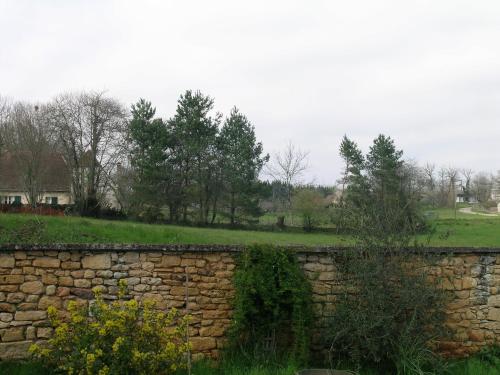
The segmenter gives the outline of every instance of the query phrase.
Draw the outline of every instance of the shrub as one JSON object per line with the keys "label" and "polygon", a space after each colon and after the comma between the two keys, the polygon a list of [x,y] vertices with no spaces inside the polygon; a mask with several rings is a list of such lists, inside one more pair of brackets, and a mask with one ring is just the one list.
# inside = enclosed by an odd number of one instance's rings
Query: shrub
{"label": "shrub", "polygon": [[235,276],[235,290],[233,325],[231,329],[231,347],[250,359],[275,359],[284,354],[298,362],[306,362],[309,350],[309,329],[312,322],[311,299],[311,287],[304,275],[293,252],[285,249],[269,245],[254,245],[245,250],[241,256]]}
{"label": "shrub", "polygon": [[338,264],[341,276],[347,288],[338,296],[330,327],[332,356],[337,359],[348,358],[358,364],[381,364],[396,368],[416,366],[424,367],[435,359],[429,345],[433,339],[444,335],[444,307],[447,301],[445,294],[431,278],[427,268],[422,264],[428,260],[423,258],[423,254],[418,255],[387,252],[380,250],[369,249],[346,255]]}
{"label": "shrub", "polygon": [[292,206],[294,212],[298,214],[302,218],[303,224],[303,229],[307,232],[312,231],[314,227],[318,226],[325,219],[326,209],[327,205],[323,196],[317,191],[306,189],[302,189],[297,192],[293,198]]}
{"label": "shrub", "polygon": [[119,299],[109,304],[104,301],[99,289],[94,289],[95,301],[89,308],[71,301],[68,306],[71,318],[66,322],[59,319],[57,310],[53,307],[49,307],[48,312],[51,323],[55,330],[54,336],[48,340],[48,346],[31,345],[30,351],[49,368],[68,374],[171,374],[184,367],[185,356],[190,345],[185,341],[188,321],[188,317],[179,318],[176,309],[171,309],[167,314],[155,310],[153,301],[145,301],[141,304],[135,300],[124,301],[125,283],[121,283]]}

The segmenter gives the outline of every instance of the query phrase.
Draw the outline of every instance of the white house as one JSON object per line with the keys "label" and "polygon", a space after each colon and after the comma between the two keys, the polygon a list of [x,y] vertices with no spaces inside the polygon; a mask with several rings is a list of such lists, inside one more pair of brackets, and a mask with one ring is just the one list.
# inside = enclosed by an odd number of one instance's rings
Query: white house
{"label": "white house", "polygon": [[[70,174],[69,169],[63,157],[60,153],[53,152],[44,156],[42,160],[43,170],[41,185],[41,191],[39,203],[64,205],[73,203],[71,188]],[[23,180],[23,176],[15,157],[12,153],[7,152],[0,155],[0,204],[28,204],[27,194]]]}

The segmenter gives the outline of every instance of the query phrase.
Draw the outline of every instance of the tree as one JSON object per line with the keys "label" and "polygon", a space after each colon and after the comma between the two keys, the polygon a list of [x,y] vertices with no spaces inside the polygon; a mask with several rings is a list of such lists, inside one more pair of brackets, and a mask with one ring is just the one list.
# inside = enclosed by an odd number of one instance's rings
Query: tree
{"label": "tree", "polygon": [[[386,373],[402,373],[410,362],[417,373],[423,373],[420,367],[432,361],[433,356],[427,345],[431,340],[439,335],[443,328],[445,299],[443,290],[437,286],[428,269],[419,265],[425,264],[425,254],[419,253],[419,246],[414,246],[411,252],[405,251],[422,223],[419,211],[419,193],[415,186],[413,173],[414,165],[403,160],[403,152],[398,150],[390,137],[381,135],[374,140],[360,170],[356,169],[351,173],[345,196],[346,211],[349,224],[355,235],[356,244],[352,251],[343,252],[336,263],[338,272],[334,284],[342,284],[346,287],[337,294],[330,322],[332,359],[348,358],[359,365],[369,363],[392,365],[384,369]],[[351,144],[349,150],[357,150],[357,145]]]}
{"label": "tree", "polygon": [[464,180],[464,187],[463,185],[464,193],[464,197],[466,202],[469,202],[472,196],[472,178],[474,173],[472,169],[468,169],[464,168],[460,172]]}
{"label": "tree", "polygon": [[476,176],[472,180],[472,189],[473,193],[481,203],[486,202],[490,199],[493,184],[492,177],[488,174],[484,172],[476,173]]}
{"label": "tree", "polygon": [[[167,150],[169,146],[169,142],[170,138],[166,124],[160,119],[154,119],[156,109],[147,100],[141,99],[131,107],[132,118],[129,123],[129,140],[131,144],[131,148],[130,157],[134,180],[132,187],[134,199],[141,208],[149,205],[160,206],[165,203],[169,203],[171,220],[174,217],[176,204],[172,201],[172,195],[169,188],[173,185],[173,181],[171,173],[169,173],[168,156]],[[123,186],[120,190],[124,191]],[[122,172],[122,181],[124,176]]]}
{"label": "tree", "polygon": [[[308,155],[309,153],[298,148],[289,141],[284,150],[274,154],[270,164],[267,165],[267,174],[280,183],[284,188],[283,195],[278,196],[279,204],[285,211],[289,211],[291,207],[293,188],[299,181],[308,167]],[[285,216],[283,215],[278,215],[277,224],[279,227],[283,227]]]}
{"label": "tree", "polygon": [[350,194],[349,200],[353,201],[356,199],[355,195],[359,193],[358,189],[362,186],[362,177],[361,173],[364,165],[364,158],[361,151],[358,147],[355,142],[351,141],[345,134],[340,145],[340,155],[344,162],[344,166],[340,182],[341,186],[341,193],[340,200],[338,204],[340,211],[337,226],[337,232],[338,232],[345,227],[345,212],[346,208],[345,201],[345,195]]}
{"label": "tree", "polygon": [[274,154],[271,163],[268,167],[267,171],[270,176],[276,180],[280,181],[287,188],[286,197],[286,203],[289,207],[291,203],[292,193],[294,185],[299,182],[301,177],[308,167],[308,158],[309,152],[303,151],[295,146],[290,140],[284,150]]}
{"label": "tree", "polygon": [[397,149],[392,139],[380,134],[374,141],[366,157],[366,161],[362,166],[362,170],[354,169],[346,194],[346,208],[348,224],[357,236],[365,241],[370,241],[369,246],[375,244],[388,248],[396,246],[404,246],[400,242],[403,237],[407,242],[412,238],[422,224],[422,220],[419,210],[419,194],[415,191],[407,189],[408,185],[405,181],[406,176],[404,172],[405,163],[402,158],[403,152]]}
{"label": "tree", "polygon": [[426,163],[426,164],[423,168],[423,173],[425,181],[425,186],[426,198],[428,202],[433,206],[437,205],[437,199],[438,199],[436,190],[437,184],[435,173],[435,165],[430,163]]}
{"label": "tree", "polygon": [[222,170],[224,189],[228,196],[229,214],[231,224],[235,224],[236,214],[238,208],[245,207],[251,201],[251,197],[256,187],[258,176],[263,166],[269,159],[269,155],[263,155],[263,148],[262,143],[256,141],[255,132],[254,128],[245,116],[234,107],[225,122],[220,132],[219,139],[219,145],[222,156]]}
{"label": "tree", "polygon": [[217,170],[220,164],[218,149],[216,143],[219,125],[221,121],[221,114],[217,113],[213,118],[210,114],[214,106],[214,100],[198,91],[194,92],[188,90],[179,99],[175,116],[168,123],[168,129],[173,138],[171,150],[173,161],[178,171],[181,183],[180,188],[183,193],[183,219],[187,220],[187,209],[190,201],[196,202],[198,210],[198,222],[207,224],[210,208],[210,202],[216,199],[218,192],[216,180]]}
{"label": "tree", "polygon": [[11,112],[11,104],[9,100],[7,98],[0,96],[0,156],[2,152],[2,148],[5,144],[4,136],[5,128],[7,124],[8,118]]}
{"label": "tree", "polygon": [[45,106],[34,105],[21,103],[16,103],[11,109],[8,117],[5,121],[2,132],[5,145],[5,150],[10,152],[20,173],[23,187],[29,205],[34,208],[40,201],[43,195],[45,178],[47,157],[51,151],[54,145],[54,141],[49,136],[50,133],[47,122],[47,112]]}
{"label": "tree", "polygon": [[459,171],[457,168],[453,167],[448,167],[446,170],[446,174],[448,181],[449,182],[447,195],[448,197],[447,202],[448,200],[448,207],[456,207],[456,196],[457,198],[456,186],[458,181]]}
{"label": "tree", "polygon": [[304,231],[308,232],[312,231],[324,218],[326,211],[326,207],[327,205],[324,198],[317,190],[307,189],[301,189],[293,196],[292,203],[293,211],[302,217]]}
{"label": "tree", "polygon": [[84,92],[77,94],[66,94],[58,96],[50,103],[51,121],[53,131],[58,134],[60,147],[72,172],[72,189],[76,205],[80,213],[93,215],[97,214],[100,204],[109,185],[111,173],[122,156],[125,144],[126,110],[117,100],[108,97],[102,92]]}

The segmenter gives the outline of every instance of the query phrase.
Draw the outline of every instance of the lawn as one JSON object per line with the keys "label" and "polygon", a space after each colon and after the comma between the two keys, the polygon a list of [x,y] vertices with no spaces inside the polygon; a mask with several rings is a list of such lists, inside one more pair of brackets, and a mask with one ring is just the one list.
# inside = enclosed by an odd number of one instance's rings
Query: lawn
{"label": "lawn", "polygon": [[314,234],[221,229],[192,227],[169,225],[146,224],[127,221],[112,221],[73,217],[63,217],[33,216],[17,214],[0,214],[0,243],[21,243],[25,242],[44,243],[133,243],[156,244],[240,244],[265,243],[303,245],[340,245],[349,243],[349,239],[345,236],[335,236],[323,233]]}
{"label": "lawn", "polygon": [[[352,244],[352,239],[348,236],[329,233],[281,232],[203,228],[169,225],[147,224],[128,221],[112,221],[73,217],[55,217],[14,214],[0,214],[0,243],[132,243],[155,244],[234,244],[268,243],[283,245],[301,245],[310,246],[333,245],[339,246]],[[452,247],[500,247],[500,217],[490,217],[457,212],[455,220],[455,212],[450,209],[433,210],[431,222],[435,230],[429,241],[429,246]],[[426,241],[428,236],[421,236],[421,241]]]}

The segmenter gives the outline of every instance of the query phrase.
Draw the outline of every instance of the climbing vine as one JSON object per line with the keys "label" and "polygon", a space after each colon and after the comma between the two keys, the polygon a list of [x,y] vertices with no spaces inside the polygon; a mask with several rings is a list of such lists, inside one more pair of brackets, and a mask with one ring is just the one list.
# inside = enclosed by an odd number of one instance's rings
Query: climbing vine
{"label": "climbing vine", "polygon": [[305,277],[293,251],[270,245],[252,245],[243,252],[239,260],[234,280],[235,284],[234,313],[233,324],[231,332],[231,344],[251,359],[266,357],[273,358],[288,356],[300,363],[306,362],[309,350],[309,329],[312,322],[311,285]]}

